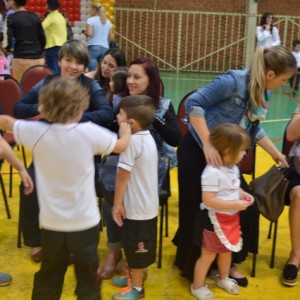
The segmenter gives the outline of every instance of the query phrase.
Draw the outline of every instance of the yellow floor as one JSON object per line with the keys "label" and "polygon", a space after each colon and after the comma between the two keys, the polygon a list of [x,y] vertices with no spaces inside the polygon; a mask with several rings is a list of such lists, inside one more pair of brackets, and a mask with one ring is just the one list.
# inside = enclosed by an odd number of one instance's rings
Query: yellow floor
{"label": "yellow floor", "polygon": [[[300,286],[289,288],[282,286],[278,280],[288,255],[290,246],[287,213],[287,208],[280,218],[275,265],[274,269],[269,268],[271,241],[266,238],[270,222],[261,217],[259,254],[257,258],[256,278],[250,277],[252,262],[251,254],[245,262],[241,264],[240,268],[248,277],[250,285],[246,288],[242,288],[240,296],[233,296],[218,288],[212,280],[208,279],[208,283],[217,299],[290,299],[300,299]],[[0,300],[25,300],[30,299],[34,272],[38,271],[39,265],[31,261],[29,257],[29,249],[23,246],[21,250],[17,248],[17,233],[19,200],[18,189],[20,181],[19,177],[15,174],[13,196],[9,201],[12,217],[7,219],[3,202],[0,199],[0,272],[10,273],[13,277],[12,285],[5,287],[0,287]],[[178,200],[176,168],[172,173],[172,197],[169,201],[169,237],[164,237],[162,269],[158,269],[156,265],[150,266],[148,279],[145,284],[146,299],[168,299],[175,300],[183,298],[187,300],[194,299],[190,294],[189,289],[190,283],[186,280],[181,278],[178,272],[173,266],[175,248],[171,241],[177,227],[177,204]],[[75,299],[73,292],[75,285],[73,267],[70,267],[65,278],[65,284],[62,299]],[[273,163],[266,154],[259,150],[257,159],[258,175],[263,172]],[[111,299],[112,294],[116,293],[120,290],[112,286],[109,281],[104,281],[102,289],[103,300]],[[101,232],[101,240],[99,248],[100,257],[105,257],[107,252],[106,247],[106,235],[105,230]],[[8,180],[8,174],[3,174],[4,178],[7,186]],[[7,168],[7,163],[1,171],[6,172]],[[19,156],[21,152],[15,151]]]}

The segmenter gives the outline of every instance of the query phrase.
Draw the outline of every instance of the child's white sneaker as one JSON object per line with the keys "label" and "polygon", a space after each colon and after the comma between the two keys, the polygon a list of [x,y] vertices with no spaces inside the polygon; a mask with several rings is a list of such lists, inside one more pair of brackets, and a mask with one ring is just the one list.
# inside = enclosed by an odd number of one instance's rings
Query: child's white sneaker
{"label": "child's white sneaker", "polygon": [[207,285],[198,289],[194,289],[192,284],[191,287],[191,291],[192,295],[196,297],[199,300],[215,300],[215,299],[212,293],[208,287],[207,286]]}
{"label": "child's white sneaker", "polygon": [[235,295],[240,293],[240,291],[239,287],[237,283],[234,279],[229,278],[228,278],[221,279],[217,279],[216,284],[220,287],[227,291],[228,293],[233,294]]}

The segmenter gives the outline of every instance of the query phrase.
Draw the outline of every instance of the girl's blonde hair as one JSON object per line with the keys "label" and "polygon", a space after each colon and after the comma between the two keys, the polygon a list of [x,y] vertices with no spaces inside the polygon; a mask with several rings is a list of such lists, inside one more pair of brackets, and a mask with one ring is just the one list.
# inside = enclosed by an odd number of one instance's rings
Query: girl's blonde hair
{"label": "girl's blonde hair", "polygon": [[212,145],[216,148],[223,160],[226,150],[230,156],[233,161],[238,157],[239,151],[248,149],[250,145],[250,140],[251,142],[250,136],[248,132],[238,125],[230,123],[224,123],[219,125],[212,130],[210,134],[210,141]]}
{"label": "girl's blonde hair", "polygon": [[80,83],[75,80],[61,77],[55,77],[40,89],[38,98],[39,106],[38,110],[47,120],[51,122],[64,124],[70,122],[75,122],[80,113],[84,112],[89,106],[89,94],[88,90],[83,87]]}
{"label": "girl's blonde hair", "polygon": [[105,24],[107,19],[106,16],[105,12],[105,8],[100,4],[98,3],[94,3],[96,4],[92,4],[92,8],[96,10],[98,14],[102,24]]}
{"label": "girl's blonde hair", "polygon": [[256,107],[260,107],[265,100],[264,95],[266,88],[266,75],[269,70],[273,71],[278,76],[288,72],[295,72],[297,68],[297,63],[295,58],[289,49],[285,47],[281,46],[272,46],[274,47],[266,48],[262,47],[257,50],[254,54],[250,66],[250,81],[249,86],[250,102],[251,106]]}

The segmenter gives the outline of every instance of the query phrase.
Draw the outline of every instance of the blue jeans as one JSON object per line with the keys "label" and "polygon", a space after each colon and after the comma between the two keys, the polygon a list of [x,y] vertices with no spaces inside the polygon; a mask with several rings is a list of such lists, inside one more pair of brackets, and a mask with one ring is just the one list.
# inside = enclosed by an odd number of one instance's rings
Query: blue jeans
{"label": "blue jeans", "polygon": [[101,60],[104,54],[104,53],[109,49],[98,45],[89,45],[88,48],[89,56],[88,71],[92,71],[96,70],[97,63]]}
{"label": "blue jeans", "polygon": [[[20,189],[20,207],[21,225],[24,242],[25,245],[29,247],[41,247],[41,231],[39,225],[39,207],[37,195],[36,188],[34,188],[33,192],[28,195],[24,195],[24,186],[21,182]],[[33,161],[27,170],[31,177],[36,187],[35,178],[35,170]]]}
{"label": "blue jeans", "polygon": [[58,64],[58,53],[61,47],[60,46],[56,46],[54,47],[50,47],[52,48],[45,49],[45,57],[47,66],[51,68],[54,72],[55,74],[59,74],[60,72],[60,68]]}

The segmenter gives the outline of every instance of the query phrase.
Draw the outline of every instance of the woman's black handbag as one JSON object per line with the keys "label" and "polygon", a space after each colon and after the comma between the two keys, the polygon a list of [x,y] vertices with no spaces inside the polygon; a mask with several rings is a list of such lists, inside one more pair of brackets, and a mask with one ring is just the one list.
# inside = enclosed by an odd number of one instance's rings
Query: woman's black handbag
{"label": "woman's black handbag", "polygon": [[273,222],[276,222],[283,210],[284,206],[286,193],[289,183],[288,179],[286,177],[289,168],[281,168],[274,165],[267,172],[261,176],[254,179],[250,184],[257,202],[258,208],[260,212],[264,217]]}
{"label": "woman's black handbag", "polygon": [[97,189],[100,194],[104,198],[112,205],[113,205],[114,196],[115,184],[118,160],[119,160],[119,155],[110,155],[101,159],[100,163],[97,164],[98,177],[97,182]]}
{"label": "woman's black handbag", "polygon": [[[101,159],[100,163],[97,163],[97,168],[98,176],[96,184],[96,188],[98,193],[99,194],[112,205],[113,205],[115,185],[116,176],[117,170],[117,166],[119,158],[119,155],[110,155]],[[169,159],[166,157],[159,156],[158,163],[158,189],[159,195],[169,195]]]}

